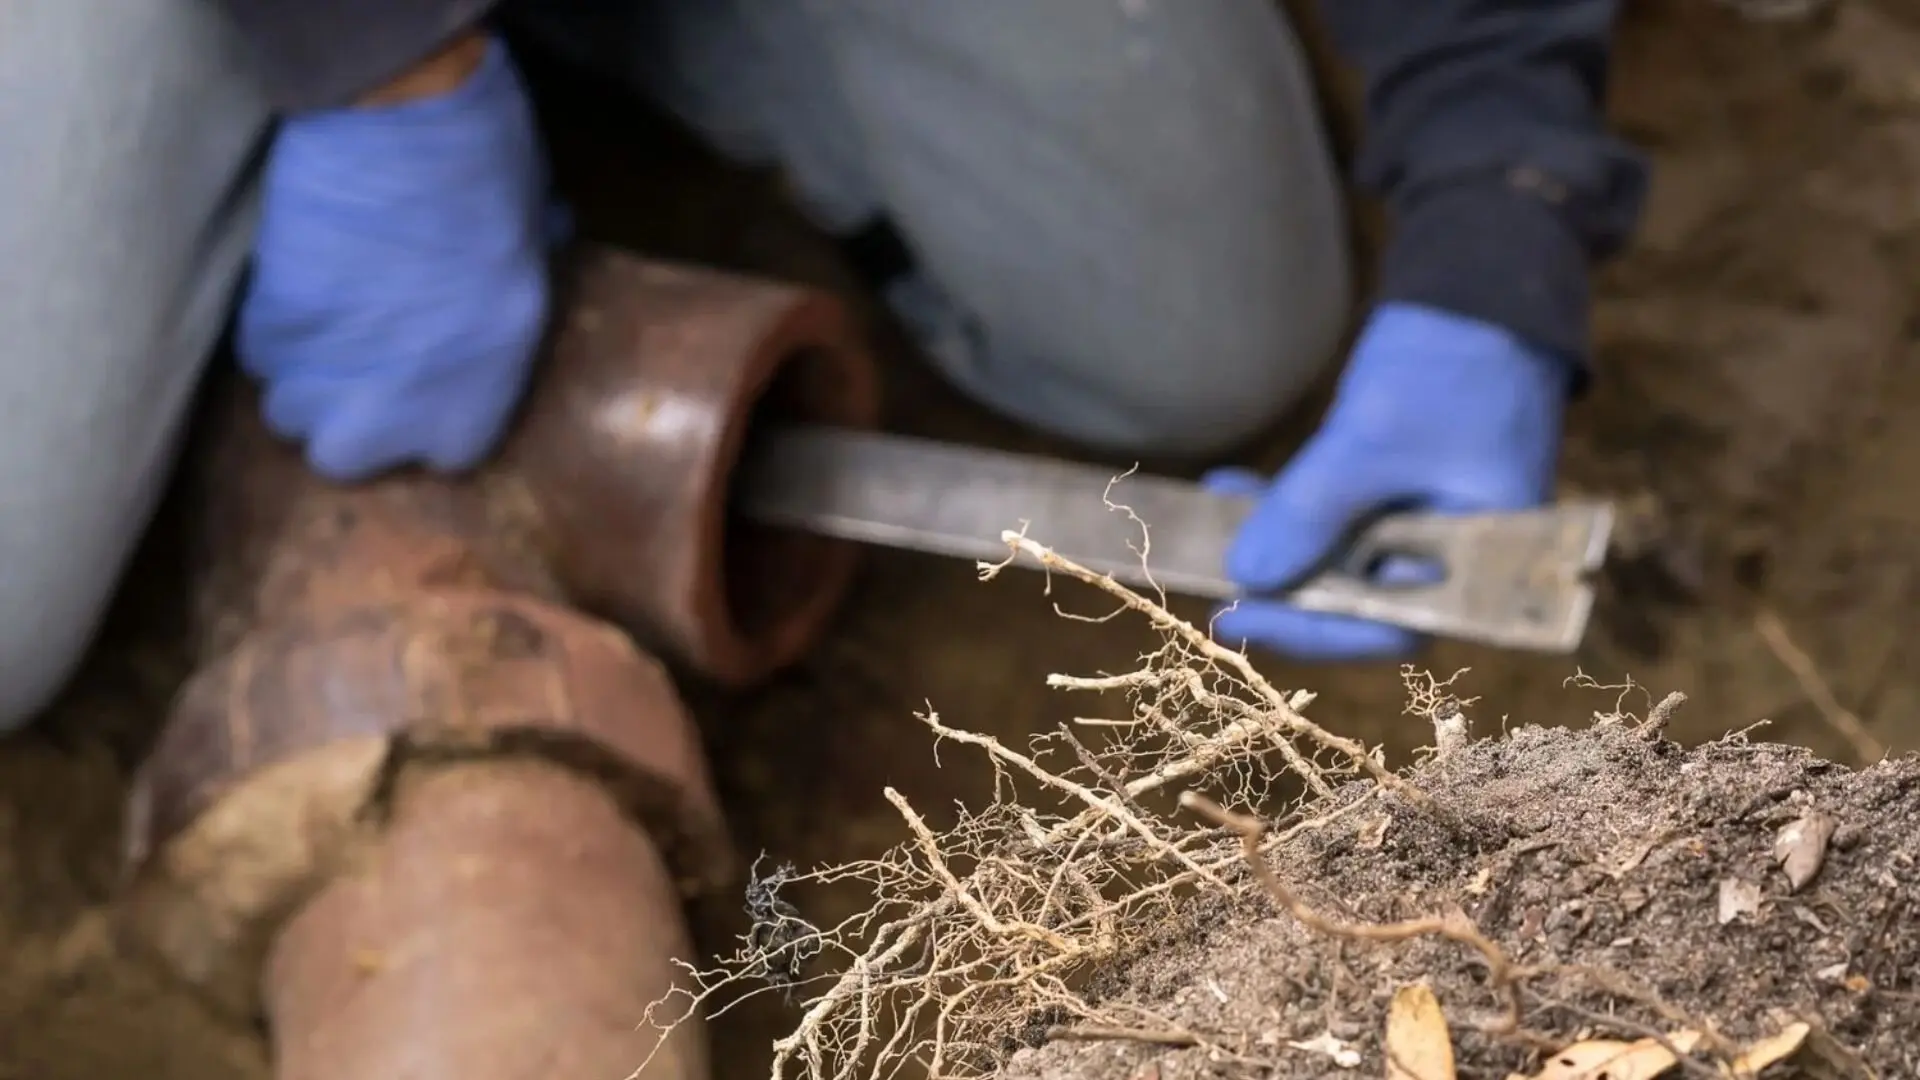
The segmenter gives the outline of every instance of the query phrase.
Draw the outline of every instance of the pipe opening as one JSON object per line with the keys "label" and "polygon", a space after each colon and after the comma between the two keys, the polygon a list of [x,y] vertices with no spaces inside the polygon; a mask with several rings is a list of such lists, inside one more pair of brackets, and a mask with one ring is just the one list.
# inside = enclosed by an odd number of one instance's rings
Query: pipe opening
{"label": "pipe opening", "polygon": [[[807,619],[822,600],[842,587],[843,562],[850,556],[846,542],[757,522],[729,513],[722,534],[723,579],[727,609],[740,636],[750,642],[763,643],[799,619]],[[782,359],[771,381],[752,406],[740,460],[751,460],[767,432],[793,424],[865,427],[867,392],[861,384],[859,361],[825,348],[805,347]]]}

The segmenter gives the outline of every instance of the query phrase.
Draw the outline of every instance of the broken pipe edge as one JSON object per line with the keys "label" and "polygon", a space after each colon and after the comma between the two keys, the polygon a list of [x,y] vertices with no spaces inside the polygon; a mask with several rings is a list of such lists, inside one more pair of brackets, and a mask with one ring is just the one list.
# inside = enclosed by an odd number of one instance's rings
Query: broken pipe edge
{"label": "broken pipe edge", "polygon": [[[734,869],[730,843],[695,732],[664,669],[612,627],[526,595],[475,591],[426,593],[373,606],[332,609],[255,632],[185,686],[155,748],[135,778],[128,804],[123,934],[223,1009],[248,1017],[261,1014],[261,973],[281,932],[316,894],[381,862],[399,791],[425,774],[483,763],[543,763],[612,800],[633,836],[656,848],[682,898],[728,881]],[[568,883],[543,879],[536,888],[560,895]]]}

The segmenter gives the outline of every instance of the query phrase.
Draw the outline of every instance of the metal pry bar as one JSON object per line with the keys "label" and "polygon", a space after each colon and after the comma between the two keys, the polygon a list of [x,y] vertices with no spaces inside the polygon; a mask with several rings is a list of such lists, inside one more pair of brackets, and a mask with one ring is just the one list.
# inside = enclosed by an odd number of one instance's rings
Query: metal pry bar
{"label": "metal pry bar", "polygon": [[[1059,554],[1137,588],[1222,600],[1239,595],[1222,570],[1224,553],[1255,500],[1210,492],[1190,482],[1151,476],[1116,476],[1105,468],[901,436],[816,427],[788,427],[757,433],[735,490],[736,510],[750,519],[855,541],[975,560],[1000,561],[1008,554],[1001,532],[1017,528]],[[1392,623],[1423,633],[1518,649],[1564,653],[1578,647],[1595,599],[1589,577],[1603,562],[1614,515],[1606,502],[1582,502],[1523,512],[1460,516],[1405,512],[1380,518],[1359,533],[1341,565],[1352,566],[1376,553],[1412,552],[1445,565],[1445,579],[1432,585],[1386,586],[1334,567],[1285,593],[1284,600],[1301,608]],[[1141,558],[1142,524],[1151,532],[1150,558]]]}

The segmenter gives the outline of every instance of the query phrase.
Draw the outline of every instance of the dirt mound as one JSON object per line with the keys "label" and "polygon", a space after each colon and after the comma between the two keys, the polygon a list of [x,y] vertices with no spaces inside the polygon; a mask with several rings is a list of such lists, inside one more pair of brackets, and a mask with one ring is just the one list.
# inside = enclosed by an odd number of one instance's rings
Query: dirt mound
{"label": "dirt mound", "polygon": [[[1424,981],[1448,1011],[1462,1074],[1499,1076],[1536,1066],[1539,1046],[1560,1047],[1590,1033],[1629,1040],[1690,1027],[1744,1045],[1803,1020],[1823,1029],[1885,1076],[1920,1075],[1920,923],[1920,758],[1907,757],[1857,772],[1832,766],[1801,750],[1731,738],[1692,750],[1615,725],[1581,731],[1527,727],[1462,748],[1409,774],[1452,822],[1387,795],[1373,815],[1303,835],[1275,851],[1270,863],[1307,906],[1346,923],[1379,925],[1458,909],[1515,965],[1539,972],[1522,982],[1522,1034],[1496,1035],[1506,1002],[1482,955],[1442,936],[1383,944],[1309,930],[1258,891],[1238,903],[1197,901],[1187,920],[1203,934],[1166,938],[1112,973],[1096,1007],[1159,1017],[1145,1038],[1073,1038],[1071,1026],[1012,1060],[1008,1076],[1105,1078],[1232,1075],[1257,1065],[1276,1077],[1319,1077],[1342,1072],[1333,1055],[1358,1054],[1358,1075],[1383,1075],[1385,1022],[1395,989]],[[1824,815],[1837,825],[1818,873],[1796,890],[1774,855],[1782,833]],[[1344,790],[1342,802],[1371,797],[1370,784]]]}

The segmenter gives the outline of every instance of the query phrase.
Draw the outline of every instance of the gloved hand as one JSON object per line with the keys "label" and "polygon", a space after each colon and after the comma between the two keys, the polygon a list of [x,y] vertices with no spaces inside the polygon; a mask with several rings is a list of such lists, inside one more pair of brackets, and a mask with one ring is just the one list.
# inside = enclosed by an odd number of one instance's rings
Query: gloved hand
{"label": "gloved hand", "polygon": [[[1534,350],[1503,328],[1441,310],[1391,302],[1378,307],[1363,330],[1322,427],[1273,481],[1239,469],[1215,471],[1202,481],[1213,490],[1262,497],[1227,554],[1225,572],[1250,596],[1217,616],[1215,635],[1231,645],[1255,644],[1304,660],[1374,659],[1409,654],[1420,638],[1400,628],[1346,617],[1307,612],[1256,597],[1288,587],[1319,566],[1359,519],[1383,506],[1460,513],[1532,508],[1544,504],[1552,495],[1564,410],[1573,369],[1566,360]],[[1437,566],[1391,557],[1375,570],[1375,580],[1411,585],[1435,580]]]}
{"label": "gloved hand", "polygon": [[546,167],[525,89],[504,45],[494,40],[478,70],[450,93],[385,106],[349,108],[290,117],[279,130],[266,167],[263,217],[238,321],[236,344],[242,368],[262,382],[265,422],[282,437],[304,443],[310,466],[329,478],[350,482],[408,463],[454,472],[475,465],[491,451],[519,402],[548,310]]}

